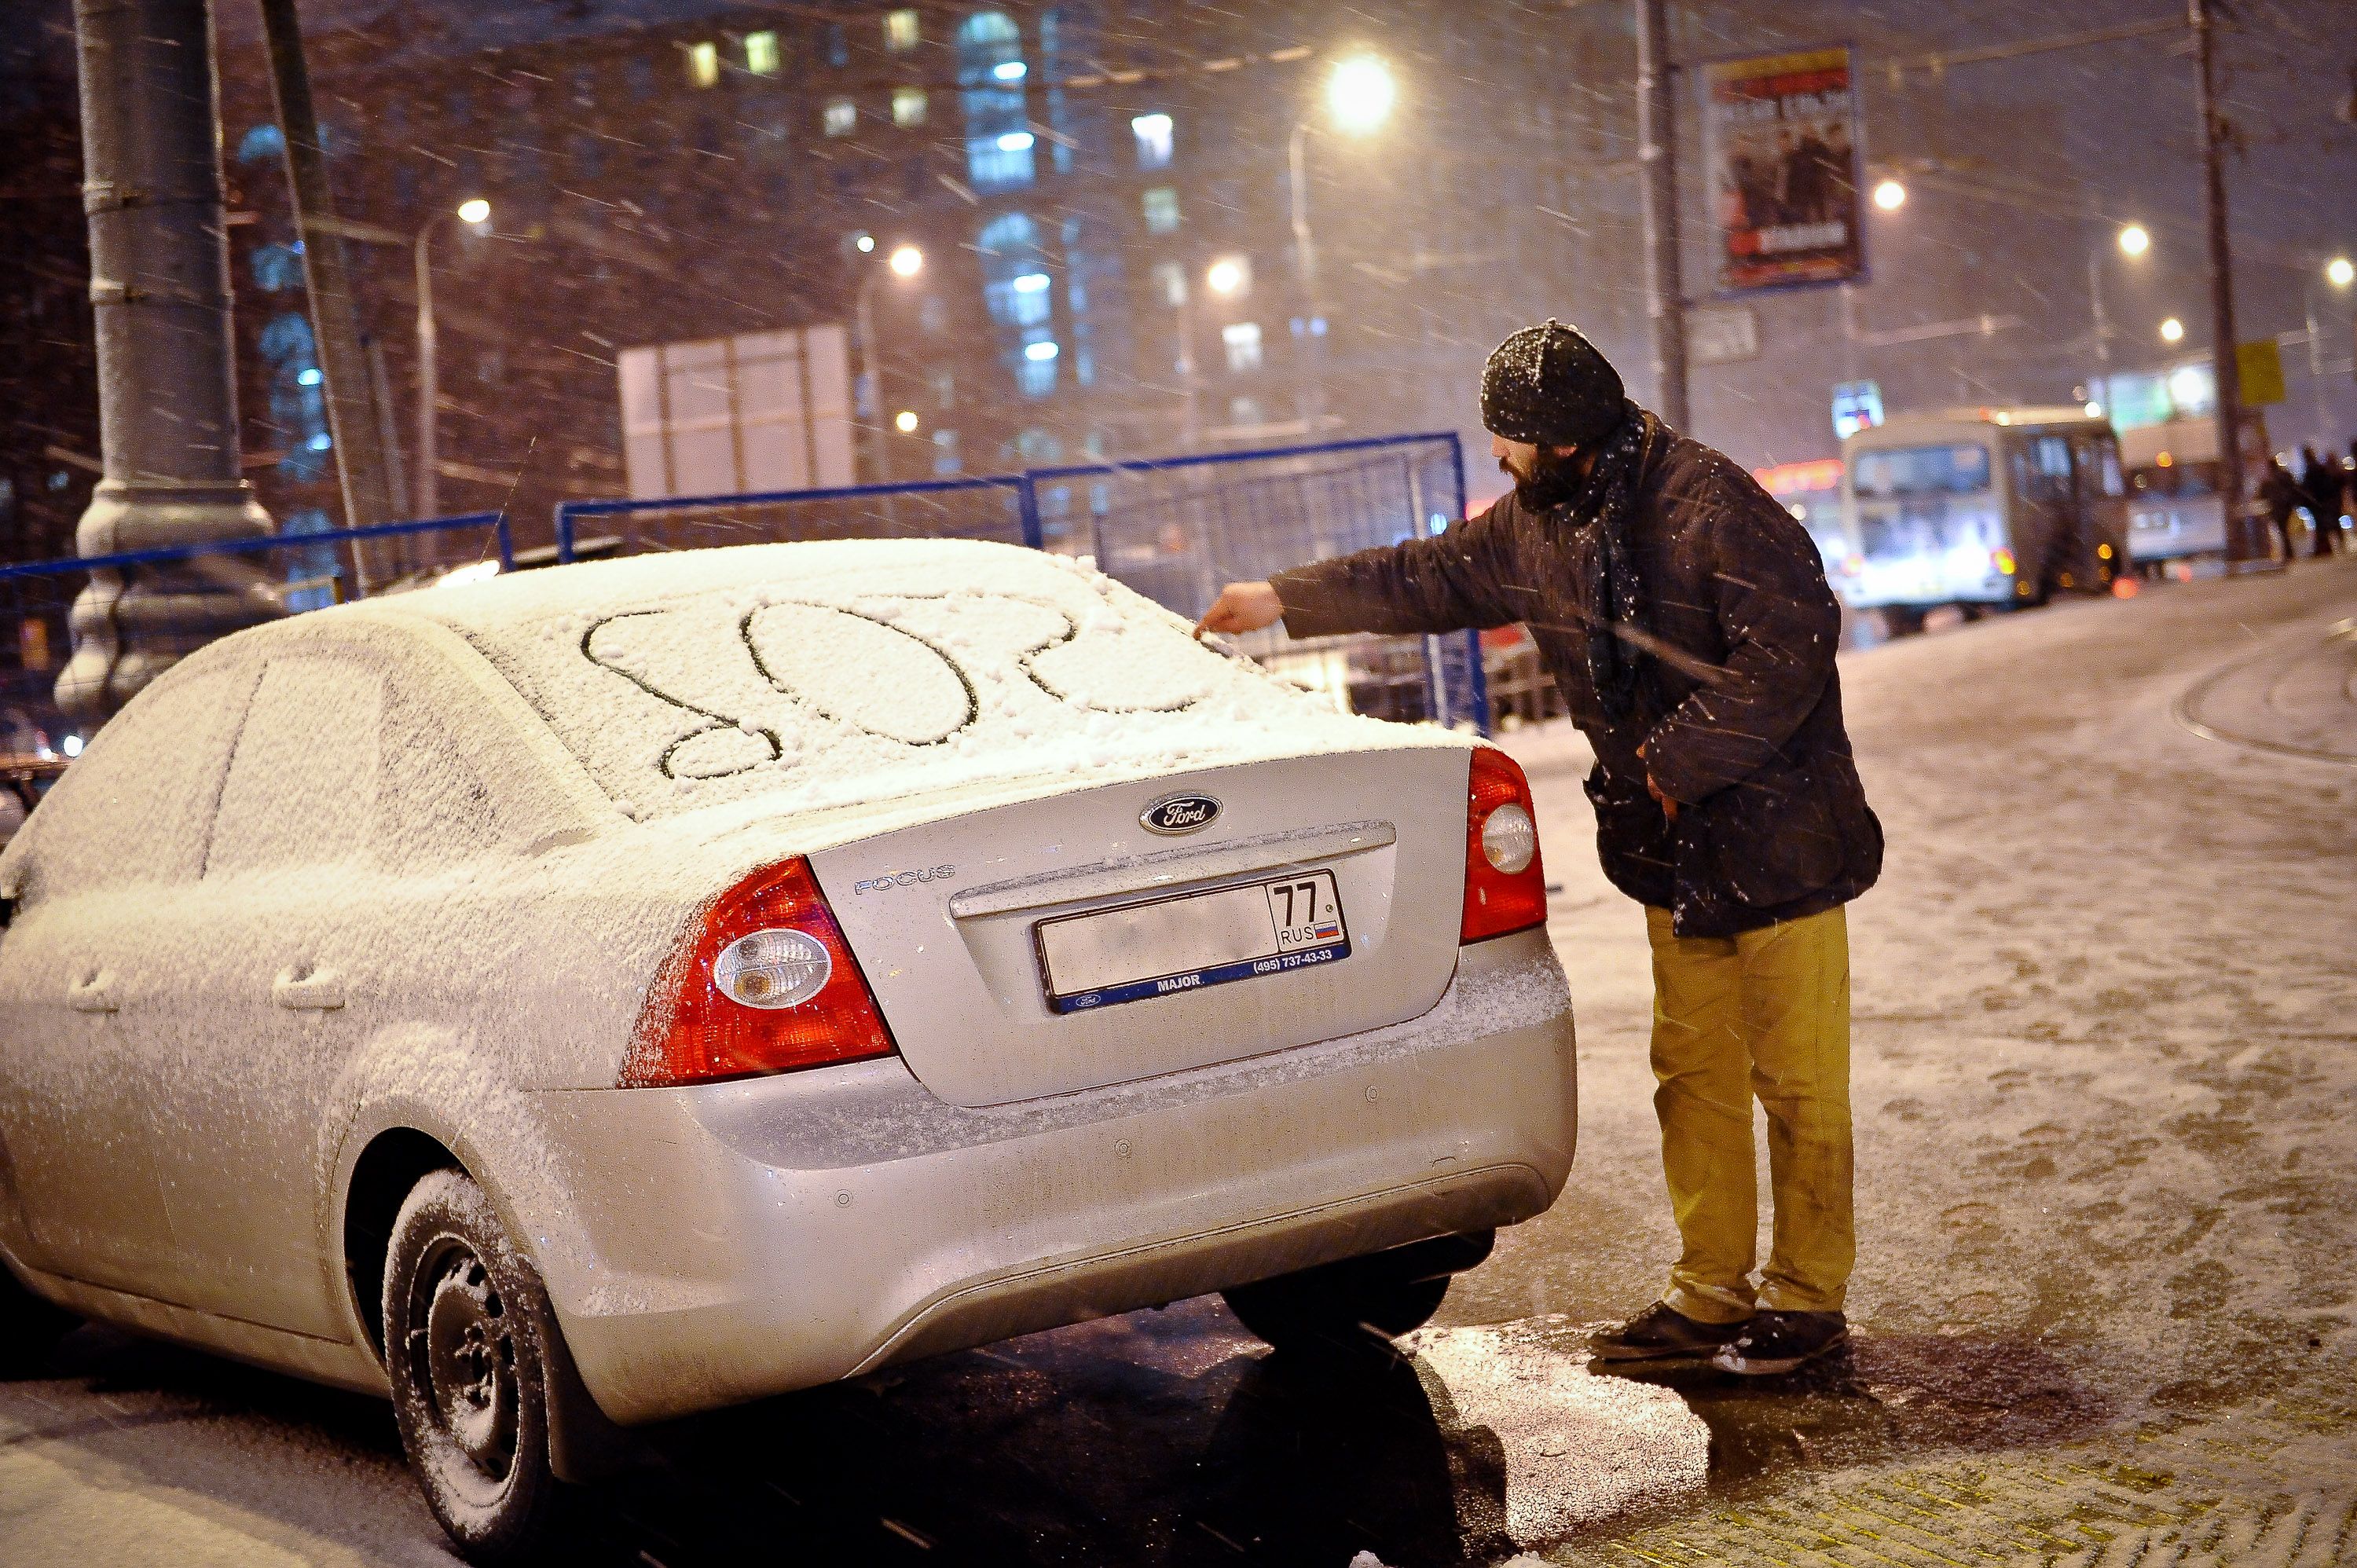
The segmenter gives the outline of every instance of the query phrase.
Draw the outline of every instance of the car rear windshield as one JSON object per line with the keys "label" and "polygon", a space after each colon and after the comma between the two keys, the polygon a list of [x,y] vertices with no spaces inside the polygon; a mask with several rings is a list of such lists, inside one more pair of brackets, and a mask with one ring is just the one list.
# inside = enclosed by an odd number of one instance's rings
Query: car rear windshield
{"label": "car rear windshield", "polygon": [[[873,542],[704,552],[598,563],[450,591],[440,611],[502,671],[613,798],[641,817],[760,794],[790,811],[825,809],[976,783],[1141,771],[1365,745],[1382,726],[1349,716],[1191,638],[1189,624],[1092,569],[1009,547],[882,546]],[[752,554],[760,569],[748,583],[725,583],[720,556]]]}
{"label": "car rear windshield", "polygon": [[1987,446],[1973,443],[1867,451],[1857,455],[1853,471],[1856,494],[1861,498],[1874,499],[1979,492],[1990,489],[1991,461]]}

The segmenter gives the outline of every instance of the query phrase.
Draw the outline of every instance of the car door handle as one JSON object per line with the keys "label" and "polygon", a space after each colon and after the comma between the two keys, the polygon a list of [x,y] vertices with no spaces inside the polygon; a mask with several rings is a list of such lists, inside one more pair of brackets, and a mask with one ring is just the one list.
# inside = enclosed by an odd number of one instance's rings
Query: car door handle
{"label": "car door handle", "polygon": [[111,971],[97,970],[78,980],[70,980],[67,988],[68,1004],[75,1010],[93,1014],[112,1014],[119,1010],[120,999],[114,988],[115,978]]}
{"label": "car door handle", "polygon": [[297,1011],[324,1011],[340,1008],[345,1005],[345,990],[339,975],[330,969],[284,970],[272,983],[272,999],[280,1006]]}

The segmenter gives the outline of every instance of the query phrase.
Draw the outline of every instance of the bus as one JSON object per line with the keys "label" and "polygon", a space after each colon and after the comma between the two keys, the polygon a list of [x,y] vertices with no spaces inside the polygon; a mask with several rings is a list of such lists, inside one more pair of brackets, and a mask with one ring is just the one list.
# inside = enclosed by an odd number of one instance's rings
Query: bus
{"label": "bus", "polygon": [[2127,510],[2118,440],[2108,422],[2076,408],[1973,409],[1898,415],[1844,439],[1843,521],[1851,544],[1842,592],[1854,607],[1880,609],[1894,631],[1913,629],[1929,609],[1953,604],[1969,615],[2046,602],[2056,591],[2104,592],[2127,567]]}
{"label": "bus", "polygon": [[2205,417],[2179,419],[2123,432],[2120,442],[2128,490],[2130,561],[2141,570],[2193,555],[2223,554],[2226,540],[2216,419]]}

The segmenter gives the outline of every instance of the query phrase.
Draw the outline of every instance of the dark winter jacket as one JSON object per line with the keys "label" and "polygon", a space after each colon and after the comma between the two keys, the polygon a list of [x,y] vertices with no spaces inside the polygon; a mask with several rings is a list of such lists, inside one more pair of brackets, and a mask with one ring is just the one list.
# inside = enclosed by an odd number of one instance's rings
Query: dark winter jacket
{"label": "dark winter jacket", "polygon": [[[1826,910],[1862,894],[1879,875],[1883,838],[1856,771],[1844,725],[1835,661],[1840,615],[1810,535],[1740,467],[1715,450],[1673,432],[1652,417],[1631,529],[1656,651],[1640,657],[1636,710],[1620,723],[1608,718],[1590,680],[1583,643],[1595,610],[1583,598],[1593,532],[1523,507],[1512,494],[1447,533],[1292,569],[1272,579],[1296,638],[1357,630],[1415,635],[1526,623],[1571,714],[1599,759],[1587,784],[1598,815],[1599,853],[1608,877],[1632,898],[1671,910],[1680,936],[1719,937]],[[1646,774],[1681,805],[1674,824],[1647,793]]]}

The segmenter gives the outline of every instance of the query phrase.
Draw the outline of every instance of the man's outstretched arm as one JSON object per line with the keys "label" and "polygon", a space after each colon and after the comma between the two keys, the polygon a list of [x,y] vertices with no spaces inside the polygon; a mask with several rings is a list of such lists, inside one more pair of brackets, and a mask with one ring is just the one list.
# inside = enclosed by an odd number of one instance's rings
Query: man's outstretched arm
{"label": "man's outstretched arm", "polygon": [[1283,618],[1291,636],[1308,637],[1348,632],[1432,634],[1505,625],[1519,615],[1505,600],[1504,542],[1501,504],[1435,538],[1415,539],[1282,571],[1267,581],[1229,584],[1198,626],[1197,633],[1255,631]]}

